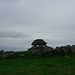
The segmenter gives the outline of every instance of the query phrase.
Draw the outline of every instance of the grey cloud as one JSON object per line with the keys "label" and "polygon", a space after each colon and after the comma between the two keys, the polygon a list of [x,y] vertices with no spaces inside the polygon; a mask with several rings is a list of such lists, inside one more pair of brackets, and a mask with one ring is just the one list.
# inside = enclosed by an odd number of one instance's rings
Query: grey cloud
{"label": "grey cloud", "polygon": [[4,38],[8,37],[9,38],[25,38],[23,37],[27,38],[31,37],[30,36],[26,34],[17,32],[10,32],[12,31],[8,32],[4,32],[0,31],[0,37]]}
{"label": "grey cloud", "polygon": [[28,49],[26,47],[16,46],[12,46],[0,45],[0,50],[9,51],[24,51]]}
{"label": "grey cloud", "polygon": [[[69,0],[68,3],[64,3],[65,2],[63,1],[58,1],[60,0],[54,1],[48,1],[50,0],[45,1],[41,0],[41,1],[42,2],[38,1],[37,2],[33,0],[31,2],[30,0],[26,1],[22,0],[24,1],[18,1],[17,4],[16,4],[11,7],[11,9],[7,9],[7,13],[2,20],[6,23],[4,25],[2,22],[2,26],[6,26],[5,25],[10,27],[12,26],[13,28],[14,24],[16,26],[22,25],[20,26],[26,27],[24,26],[29,27],[29,25],[32,29],[33,27],[31,26],[37,26],[37,25],[42,27],[43,25],[46,26],[46,25],[51,28],[51,29],[55,27],[56,28],[58,29],[59,27],[65,25],[65,22],[68,27],[68,24],[72,24],[74,22],[75,25],[75,22],[73,20],[75,19],[70,17],[75,15],[72,13],[75,13],[74,9],[71,10],[71,8],[74,6],[70,5],[69,1],[72,3],[73,3],[73,2]],[[65,4],[63,5],[63,3]]]}
{"label": "grey cloud", "polygon": [[[67,17],[73,12],[75,12],[73,8],[71,12],[70,9],[73,7],[68,3],[66,1],[65,5],[64,3],[64,7],[63,5],[64,1],[60,1],[58,0],[54,2],[55,1],[48,1],[50,0],[44,1],[46,0],[42,1],[44,0],[38,1],[34,1],[36,0],[29,1],[31,0],[26,1],[22,0],[24,1],[17,1],[17,5],[16,3],[14,8],[14,4],[11,8],[11,9],[6,10],[8,11],[6,15],[6,18],[8,19],[4,19],[5,21],[10,23],[10,22],[14,24],[20,24],[24,26],[25,25],[30,25],[30,26],[34,24],[38,24],[36,23],[40,24],[41,22],[45,22],[45,24],[50,23],[51,24],[50,22],[55,22],[59,24],[60,22],[60,25],[63,20],[63,22],[67,19],[62,18],[65,16],[65,18],[67,14],[68,16]],[[73,2],[69,0],[68,2],[70,1],[72,4]],[[56,25],[54,23],[52,24],[54,25]],[[66,7],[66,2],[67,4],[67,5]],[[16,16],[18,17],[15,17]]]}
{"label": "grey cloud", "polygon": [[29,40],[25,39],[11,39],[1,38],[0,41],[0,50],[6,50],[4,51],[8,50],[12,50],[17,51],[26,50],[31,47],[32,40],[27,39]]}

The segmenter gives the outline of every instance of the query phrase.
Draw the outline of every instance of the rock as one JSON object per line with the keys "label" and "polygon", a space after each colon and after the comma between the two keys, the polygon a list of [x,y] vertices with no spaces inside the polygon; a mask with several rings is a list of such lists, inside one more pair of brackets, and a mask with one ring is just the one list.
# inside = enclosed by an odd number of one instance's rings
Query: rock
{"label": "rock", "polygon": [[40,50],[34,50],[33,49],[32,54],[37,55],[41,55],[41,54]]}
{"label": "rock", "polygon": [[71,54],[71,52],[70,45],[66,45],[68,46],[64,46],[56,47],[55,50],[56,54],[62,55],[67,54]]}
{"label": "rock", "polygon": [[9,58],[14,58],[18,55],[17,54],[13,52],[9,54]]}
{"label": "rock", "polygon": [[54,55],[55,54],[59,55],[60,53],[60,47],[56,47],[54,51]]}
{"label": "rock", "polygon": [[0,55],[0,59],[1,59],[3,55]]}
{"label": "rock", "polygon": [[21,57],[22,57],[26,56],[23,54],[18,55]]}
{"label": "rock", "polygon": [[71,48],[71,54],[75,54],[75,45],[72,45]]}
{"label": "rock", "polygon": [[[62,46],[61,45],[59,53],[60,55],[64,55],[66,53],[65,48],[66,47]],[[64,51],[65,51],[65,52],[64,53]]]}
{"label": "rock", "polygon": [[43,49],[43,54],[45,54],[47,56],[52,55],[54,50],[52,47],[45,46],[44,51]]}
{"label": "rock", "polygon": [[72,49],[71,54],[75,54],[75,50],[73,50]]}
{"label": "rock", "polygon": [[60,47],[56,47],[55,49],[56,51],[60,51]]}
{"label": "rock", "polygon": [[10,57],[9,54],[5,53],[4,53],[2,57],[3,58],[9,58]]}
{"label": "rock", "polygon": [[68,49],[67,49],[63,47],[62,50],[63,53],[66,54],[68,53]]}
{"label": "rock", "polygon": [[0,58],[15,58],[17,56],[16,53],[12,52],[14,53],[5,52],[4,54],[0,55]]}
{"label": "rock", "polygon": [[66,45],[68,46],[65,46],[65,50],[67,54],[71,54],[71,49],[70,45]]}

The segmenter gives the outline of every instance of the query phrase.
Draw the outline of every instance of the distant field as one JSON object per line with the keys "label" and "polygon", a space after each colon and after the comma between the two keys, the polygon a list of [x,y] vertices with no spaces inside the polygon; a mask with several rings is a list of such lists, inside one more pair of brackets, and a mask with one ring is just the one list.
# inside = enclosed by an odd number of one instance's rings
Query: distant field
{"label": "distant field", "polygon": [[52,57],[48,57],[42,58],[43,57],[35,58],[30,58],[32,59],[28,58],[30,59],[23,58],[9,59],[0,59],[0,75],[75,75],[75,55],[68,55],[66,56],[58,56],[54,57],[56,56]]}

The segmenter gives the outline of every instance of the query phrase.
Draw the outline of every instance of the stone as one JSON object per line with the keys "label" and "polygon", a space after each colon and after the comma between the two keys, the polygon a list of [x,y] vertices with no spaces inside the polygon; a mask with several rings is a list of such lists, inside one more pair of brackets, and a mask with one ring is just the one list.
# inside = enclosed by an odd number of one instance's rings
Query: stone
{"label": "stone", "polygon": [[12,52],[13,53],[9,53],[9,58],[14,58],[18,55],[16,53]]}
{"label": "stone", "polygon": [[3,54],[2,58],[9,58],[10,57],[9,54],[5,53],[6,54]]}
{"label": "stone", "polygon": [[75,45],[72,45],[71,48],[71,54],[75,54]]}
{"label": "stone", "polygon": [[34,50],[33,49],[32,54],[37,55],[41,55],[41,54],[40,50]]}
{"label": "stone", "polygon": [[64,48],[62,48],[62,52],[63,50],[64,54],[67,54],[68,53],[68,49]]}
{"label": "stone", "polygon": [[3,55],[0,55],[0,59],[1,59]]}
{"label": "stone", "polygon": [[48,55],[46,56],[51,55],[52,55],[54,50],[52,47],[45,46],[44,51],[43,49],[43,54]]}
{"label": "stone", "polygon": [[18,55],[21,57],[22,57],[26,56],[23,54]]}

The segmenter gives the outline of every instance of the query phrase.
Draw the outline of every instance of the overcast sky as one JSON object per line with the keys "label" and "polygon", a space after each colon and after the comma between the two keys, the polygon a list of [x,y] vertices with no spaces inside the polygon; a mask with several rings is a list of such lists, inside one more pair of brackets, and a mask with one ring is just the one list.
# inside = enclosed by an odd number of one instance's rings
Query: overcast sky
{"label": "overcast sky", "polygon": [[69,45],[75,44],[75,0],[0,0],[0,51],[1,49],[8,50],[26,50],[26,49],[31,47],[31,44],[33,40],[38,39],[44,39],[47,43],[48,46],[56,47],[57,46],[66,45],[71,44]]}

